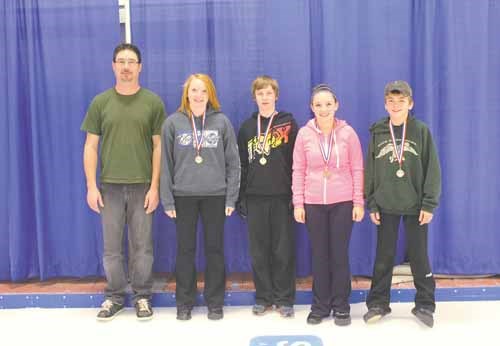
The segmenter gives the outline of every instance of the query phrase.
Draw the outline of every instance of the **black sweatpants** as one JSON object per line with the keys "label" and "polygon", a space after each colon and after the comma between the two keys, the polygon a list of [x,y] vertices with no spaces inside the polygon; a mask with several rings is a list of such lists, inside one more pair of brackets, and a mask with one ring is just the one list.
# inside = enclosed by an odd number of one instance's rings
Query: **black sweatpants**
{"label": "black sweatpants", "polygon": [[376,256],[371,286],[366,302],[368,308],[375,307],[389,308],[390,300],[390,291],[396,250],[399,224],[402,216],[406,233],[408,256],[416,290],[415,303],[416,307],[423,307],[431,311],[435,311],[435,281],[430,268],[427,247],[427,243],[428,225],[419,225],[418,215],[397,215],[380,213],[381,223],[377,228],[377,245]]}
{"label": "black sweatpants", "polygon": [[349,298],[351,291],[351,277],[349,259],[349,244],[353,227],[352,214],[353,204],[351,200],[327,205],[311,204],[305,204],[305,217],[311,243],[312,253],[313,295],[313,301],[311,307],[312,312],[321,316],[328,316],[332,310],[336,312],[350,312]]}
{"label": "black sweatpants", "polygon": [[183,197],[175,196],[176,220],[177,249],[176,266],[176,303],[178,308],[192,308],[196,302],[197,276],[195,263],[196,245],[196,235],[198,215],[201,215],[204,233],[205,254],[206,260],[204,296],[208,308],[215,308],[222,307],[224,303],[225,285],[224,240],[225,205],[225,196],[217,196]]}
{"label": "black sweatpants", "polygon": [[295,231],[292,225],[292,215],[290,205],[290,199],[285,197],[267,197],[247,196],[247,217],[254,283],[256,288],[256,304],[264,305],[293,306],[295,299]]}

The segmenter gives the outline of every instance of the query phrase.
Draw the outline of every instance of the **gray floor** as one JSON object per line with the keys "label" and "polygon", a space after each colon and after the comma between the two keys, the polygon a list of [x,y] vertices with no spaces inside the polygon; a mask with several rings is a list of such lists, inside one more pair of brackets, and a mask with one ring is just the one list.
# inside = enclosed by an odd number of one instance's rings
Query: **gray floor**
{"label": "gray floor", "polygon": [[[275,311],[260,317],[252,316],[249,306],[239,307],[226,307],[224,321],[207,321],[205,308],[194,309],[192,321],[182,322],[175,320],[175,308],[156,308],[153,321],[138,322],[132,309],[123,312],[112,321],[106,322],[95,321],[96,309],[22,309],[0,310],[1,345],[143,345],[147,346],[162,345],[186,345],[249,346],[251,339],[260,336],[283,336],[282,341],[293,335],[310,335],[318,337],[325,346],[390,345],[402,346],[467,345],[499,345],[498,328],[500,328],[500,301],[479,301],[477,302],[440,302],[435,317],[435,327],[430,329],[420,324],[410,312],[413,304],[405,303],[392,303],[393,313],[375,324],[367,325],[361,320],[365,309],[364,304],[352,304],[352,312],[353,324],[348,327],[336,327],[331,318],[316,326],[307,325],[305,321],[310,308],[306,305],[296,306],[296,316],[292,319],[283,319]],[[312,345],[304,342],[283,342],[260,345],[293,346],[307,346]]]}

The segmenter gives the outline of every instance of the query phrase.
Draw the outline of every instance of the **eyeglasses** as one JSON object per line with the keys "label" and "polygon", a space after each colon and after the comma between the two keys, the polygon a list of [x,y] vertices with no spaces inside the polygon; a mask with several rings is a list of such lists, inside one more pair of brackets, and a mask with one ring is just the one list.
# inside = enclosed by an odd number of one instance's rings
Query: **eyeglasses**
{"label": "eyeglasses", "polygon": [[123,59],[119,59],[115,61],[115,63],[121,66],[130,65],[130,66],[134,66],[139,63],[137,60],[130,59],[128,60]]}

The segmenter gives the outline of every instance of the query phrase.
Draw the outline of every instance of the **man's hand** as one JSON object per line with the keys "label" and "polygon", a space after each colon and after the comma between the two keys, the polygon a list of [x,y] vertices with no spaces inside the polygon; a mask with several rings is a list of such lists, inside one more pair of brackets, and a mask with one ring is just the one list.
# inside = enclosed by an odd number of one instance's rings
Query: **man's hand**
{"label": "man's hand", "polygon": [[172,218],[176,218],[176,211],[174,210],[166,210],[165,213],[168,217]]}
{"label": "man's hand", "polygon": [[225,214],[226,216],[230,216],[233,213],[234,209],[235,208],[231,207],[226,206],[225,210]]}
{"label": "man's hand", "polygon": [[370,218],[373,224],[374,223],[376,225],[380,225],[380,213],[378,212],[371,212],[370,214]]}
{"label": "man's hand", "polygon": [[303,208],[294,208],[294,217],[296,221],[296,222],[301,223],[305,223],[305,209]]}
{"label": "man's hand", "polygon": [[145,197],[144,206],[146,210],[146,214],[149,214],[153,212],[157,207],[159,203],[159,197],[158,190],[153,188],[150,188]]}
{"label": "man's hand", "polygon": [[96,187],[92,187],[94,188],[89,188],[87,194],[87,202],[90,208],[97,213],[100,213],[99,205],[101,208],[104,207],[103,200],[100,192],[98,188]]}
{"label": "man's hand", "polygon": [[422,225],[430,223],[433,217],[433,213],[428,212],[423,210],[422,209],[419,216],[419,221],[421,226]]}

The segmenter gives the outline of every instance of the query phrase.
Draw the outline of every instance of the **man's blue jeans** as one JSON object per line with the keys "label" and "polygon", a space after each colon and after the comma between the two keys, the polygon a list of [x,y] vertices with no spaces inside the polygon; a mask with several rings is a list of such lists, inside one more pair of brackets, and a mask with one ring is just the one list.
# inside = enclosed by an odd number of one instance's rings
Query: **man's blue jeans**
{"label": "man's blue jeans", "polygon": [[[102,183],[101,190],[104,205],[101,209],[104,245],[103,263],[107,281],[105,292],[106,299],[111,299],[114,303],[124,304],[127,284],[129,278],[134,295],[133,300],[134,304],[139,299],[143,298],[150,299],[153,281],[152,276],[153,254],[152,227],[152,214],[146,214],[144,206],[145,196],[151,184],[118,184]],[[129,273],[128,278],[125,269],[125,259],[123,246],[125,225],[127,225],[128,231],[129,261]]]}

